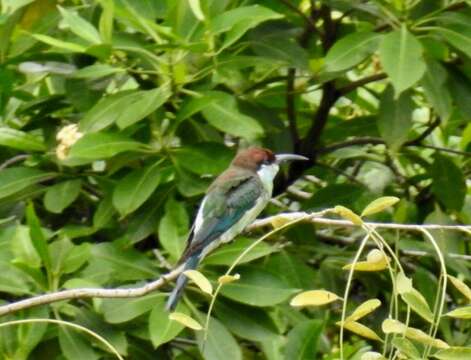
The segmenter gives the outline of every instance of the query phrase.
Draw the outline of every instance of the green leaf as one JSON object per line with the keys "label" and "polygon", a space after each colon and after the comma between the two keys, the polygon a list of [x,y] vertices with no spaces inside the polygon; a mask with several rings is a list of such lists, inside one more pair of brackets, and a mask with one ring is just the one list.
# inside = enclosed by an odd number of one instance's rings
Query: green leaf
{"label": "green leaf", "polygon": [[0,199],[4,198],[8,196],[16,193],[30,186],[49,179],[55,176],[55,174],[50,172],[47,173],[40,170],[34,168],[18,167],[11,167],[0,171]]}
{"label": "green leaf", "polygon": [[376,199],[367,205],[363,211],[362,210],[361,216],[367,216],[381,212],[386,209],[392,206],[398,202],[400,201],[400,199],[396,197],[390,196],[385,196],[377,199]]}
{"label": "green leaf", "polygon": [[122,299],[104,299],[101,306],[101,310],[106,321],[113,324],[123,323],[131,320],[149,311],[153,308],[157,301],[164,298],[166,294],[160,293],[151,294],[136,298]]}
{"label": "green leaf", "polygon": [[421,359],[421,356],[419,352],[415,346],[410,341],[405,338],[401,337],[397,337],[392,340],[392,342],[393,346],[397,348],[401,353],[407,356],[412,360],[417,360]]}
{"label": "green leaf", "polygon": [[209,123],[217,129],[223,132],[248,139],[254,139],[259,137],[263,134],[264,130],[256,120],[239,112],[235,98],[227,94],[221,93],[218,101],[210,102],[202,111],[203,115]]}
{"label": "green leaf", "polygon": [[[243,237],[239,237],[233,242],[225,245],[212,252],[203,260],[203,264],[214,265],[231,265],[240,254],[250,245],[254,242],[254,239]],[[252,249],[240,262],[240,264],[246,263],[265,256],[277,250],[265,242],[261,242]]]}
{"label": "green leaf", "polygon": [[43,151],[47,149],[44,143],[34,136],[28,133],[22,131],[9,128],[5,127],[0,127],[0,146],[3,146],[26,151]]}
{"label": "green leaf", "polygon": [[467,360],[471,358],[471,348],[469,347],[451,347],[449,348],[440,350],[433,354],[433,357],[442,360]]}
{"label": "green leaf", "polygon": [[[238,344],[234,338],[222,323],[214,318],[210,318],[207,341],[203,347],[203,332],[197,332],[196,334],[200,351],[205,360],[242,360],[242,353]],[[205,318],[199,313],[200,322]]]}
{"label": "green leaf", "polygon": [[433,322],[433,314],[428,304],[425,299],[416,289],[412,289],[411,291],[405,292],[401,294],[401,297],[412,309],[414,311],[423,318],[431,323]]}
{"label": "green leaf", "polygon": [[385,71],[390,78],[395,90],[395,96],[398,97],[402,92],[415,84],[424,74],[426,67],[422,55],[423,50],[422,46],[412,33],[408,31],[404,24],[400,30],[396,30],[384,36],[380,46],[380,57],[381,63]]}
{"label": "green leaf", "polygon": [[173,197],[170,197],[165,204],[165,214],[161,220],[158,229],[159,241],[163,248],[169,252],[169,253],[175,260],[179,258],[185,248],[189,230],[189,218],[184,206],[181,202],[177,202]]}
{"label": "green leaf", "polygon": [[30,280],[25,273],[21,271],[9,263],[4,261],[0,261],[0,291],[6,293],[18,296],[25,295],[30,295],[33,293],[30,289]]}
{"label": "green leaf", "polygon": [[311,210],[330,208],[338,205],[342,205],[346,207],[351,208],[359,197],[365,192],[364,188],[356,185],[346,184],[332,184],[320,189],[314,194],[312,198],[304,202],[304,208]]}
{"label": "green leaf", "polygon": [[464,319],[471,319],[471,306],[467,306],[463,307],[457,308],[445,314],[447,316],[455,318]]}
{"label": "green leaf", "polygon": [[29,227],[31,242],[32,240],[33,245],[41,259],[45,267],[50,271],[52,267],[52,263],[50,255],[46,238],[43,233],[39,220],[34,209],[33,203],[30,202],[27,207],[26,212],[26,219]]}
{"label": "green leaf", "polygon": [[448,157],[437,153],[435,156],[434,161],[429,170],[433,181],[432,184],[432,191],[441,203],[443,203],[448,209],[460,211],[463,206],[466,193],[466,185],[465,178],[461,169]]}
{"label": "green leaf", "polygon": [[91,253],[90,267],[93,264],[99,268],[105,268],[113,278],[114,280],[129,281],[155,278],[159,274],[155,270],[155,263],[142,253],[132,248],[122,248],[115,242],[113,243],[104,243],[92,245]]}
{"label": "green leaf", "polygon": [[37,40],[49,45],[55,48],[65,50],[68,52],[78,53],[82,53],[86,51],[86,47],[83,46],[78,44],[64,41],[55,38],[47,35],[39,34],[33,34],[32,36]]}
{"label": "green leaf", "polygon": [[315,359],[318,349],[318,345],[321,335],[322,335],[323,325],[322,321],[318,320],[308,320],[297,324],[289,333],[285,350],[285,358],[292,360],[308,360]]}
{"label": "green leaf", "polygon": [[[72,75],[74,78],[85,79],[95,79],[100,78],[114,74],[121,73],[125,72],[125,70],[120,68],[113,67],[109,65],[105,64],[95,64],[88,66],[75,71]],[[114,95],[110,95],[110,97],[112,96]]]}
{"label": "green leaf", "polygon": [[161,162],[157,162],[144,168],[135,170],[129,173],[119,182],[114,190],[112,200],[114,206],[120,213],[123,216],[130,214],[142,205],[152,194],[160,183],[161,176],[160,175],[161,169],[159,166]]}
{"label": "green leaf", "polygon": [[[196,145],[185,146],[177,149],[175,153],[178,164],[190,171],[200,175],[215,175],[219,174],[227,168],[235,154],[225,146],[221,144],[213,142],[207,143],[199,143]],[[217,157],[213,156],[218,153]]]}
{"label": "green leaf", "polygon": [[11,242],[9,242],[14,257],[14,261],[16,264],[21,263],[26,265],[32,268],[39,268],[41,264],[41,259],[38,254],[34,247],[30,235],[28,226],[18,225],[15,228],[15,232]]}
{"label": "green leaf", "polygon": [[325,62],[326,70],[330,72],[336,72],[348,69],[364,60],[369,55],[375,51],[378,46],[381,36],[380,34],[372,32],[355,32],[344,37],[337,41],[328,52],[325,58]]}
{"label": "green leaf", "polygon": [[214,34],[226,33],[224,39],[219,51],[221,51],[231,45],[244,35],[247,31],[268,20],[278,19],[284,16],[260,5],[253,5],[251,6],[245,6],[234,8],[214,17],[211,21],[210,31]]}
{"label": "green leaf", "polygon": [[221,289],[221,294],[233,300],[246,304],[254,306],[270,306],[278,304],[287,300],[292,295],[298,291],[297,289],[288,288],[284,282],[271,273],[264,270],[253,267],[244,267],[239,270],[240,276],[240,280],[229,284],[224,285]]}
{"label": "green leaf", "polygon": [[[169,342],[179,334],[184,328],[184,326],[177,322],[169,319],[169,312],[165,307],[167,298],[161,297],[155,300],[155,303],[149,317],[149,330],[150,338],[154,347],[156,348],[165,343]],[[177,312],[189,315],[190,313],[186,306],[181,302],[179,302],[176,309]]]}
{"label": "green leaf", "polygon": [[76,13],[62,7],[58,6],[60,12],[65,23],[70,29],[73,33],[87,41],[93,44],[99,44],[101,41],[100,36],[98,32],[93,25],[81,17]]}
{"label": "green leaf", "polygon": [[453,109],[452,98],[446,83],[447,79],[447,73],[444,67],[439,62],[432,60],[427,60],[427,70],[425,73],[421,83],[423,87],[426,96],[428,100],[440,117],[445,124],[451,115]]}
{"label": "green leaf", "polygon": [[152,90],[141,90],[123,91],[103,98],[91,109],[87,113],[82,119],[79,124],[80,130],[84,132],[96,132],[106,128],[115,123],[122,129],[134,124],[143,119],[149,115],[165,103],[171,94],[170,87],[165,85]]}
{"label": "green leaf", "polygon": [[[46,332],[48,325],[47,323],[28,323],[18,325],[17,329],[18,347],[16,350],[14,357],[16,359],[28,359],[31,352],[42,340]],[[45,307],[37,307],[27,311],[26,318],[49,318],[48,309]]]}
{"label": "green leaf", "polygon": [[393,150],[396,150],[407,140],[409,131],[412,125],[412,114],[414,107],[410,93],[403,93],[395,100],[392,87],[388,86],[381,97],[380,112],[377,120],[377,124],[380,135]]}
{"label": "green leaf", "polygon": [[88,359],[92,360],[99,359],[99,357],[96,353],[91,346],[90,340],[83,335],[74,330],[64,326],[60,326],[58,333],[59,342],[61,349],[62,353],[67,360],[79,360]]}
{"label": "green leaf", "polygon": [[48,211],[55,213],[60,213],[75,201],[79,194],[81,189],[81,180],[69,180],[55,185],[48,188],[45,194],[44,199],[44,205]]}
{"label": "green leaf", "polygon": [[449,43],[459,51],[463,52],[469,57],[471,57],[471,27],[467,26],[459,25],[449,25],[445,28],[446,27],[435,27],[433,32],[442,36]]}
{"label": "green leaf", "polygon": [[112,204],[112,197],[113,196],[109,195],[104,197],[97,207],[93,217],[93,224],[94,228],[99,229],[103,228],[108,225],[108,224],[112,219],[116,211]]}
{"label": "green leaf", "polygon": [[91,162],[95,160],[100,160],[112,157],[122,152],[129,151],[136,151],[144,145],[122,135],[114,133],[88,133],[81,138],[70,148],[69,157],[72,158],[82,159]]}
{"label": "green leaf", "polygon": [[234,334],[242,338],[254,341],[265,341],[276,337],[278,332],[273,321],[264,309],[251,307],[240,304],[234,302],[218,301],[215,307],[215,312],[219,320]]}

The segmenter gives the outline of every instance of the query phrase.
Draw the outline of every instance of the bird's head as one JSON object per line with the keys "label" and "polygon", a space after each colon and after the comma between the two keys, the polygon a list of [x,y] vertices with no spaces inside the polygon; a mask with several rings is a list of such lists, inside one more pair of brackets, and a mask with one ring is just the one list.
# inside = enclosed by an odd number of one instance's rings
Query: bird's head
{"label": "bird's head", "polygon": [[281,163],[296,160],[308,160],[308,158],[300,155],[292,154],[274,154],[271,150],[257,147],[253,147],[241,151],[237,154],[231,165],[257,172],[262,178],[269,178],[273,179],[277,172]]}

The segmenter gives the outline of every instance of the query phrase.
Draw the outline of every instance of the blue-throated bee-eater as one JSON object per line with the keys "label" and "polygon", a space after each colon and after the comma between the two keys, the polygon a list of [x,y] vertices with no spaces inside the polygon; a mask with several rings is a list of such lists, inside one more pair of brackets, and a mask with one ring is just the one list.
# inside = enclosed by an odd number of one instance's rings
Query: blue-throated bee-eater
{"label": "blue-throated bee-eater", "polygon": [[[202,258],[221,243],[230,241],[252,223],[265,207],[272,196],[273,180],[279,169],[280,163],[292,160],[309,160],[305,157],[293,154],[275,154],[267,149],[254,147],[239,152],[230,165],[210,186],[199,208],[187,246],[179,262],[183,267],[183,271],[196,268]],[[187,281],[187,277],[182,273],[177,279],[175,288],[170,295],[167,302],[167,310],[174,310]]]}

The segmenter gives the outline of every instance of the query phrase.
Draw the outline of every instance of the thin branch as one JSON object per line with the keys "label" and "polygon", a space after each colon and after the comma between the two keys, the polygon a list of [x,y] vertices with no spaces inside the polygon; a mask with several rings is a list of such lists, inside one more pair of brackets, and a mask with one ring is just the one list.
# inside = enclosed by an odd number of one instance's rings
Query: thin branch
{"label": "thin branch", "polygon": [[387,75],[384,73],[380,73],[365,77],[350,83],[338,89],[339,93],[343,96],[358,88],[368,84],[374,82],[387,78]]}
{"label": "thin branch", "polygon": [[305,14],[297,7],[288,0],[278,0],[281,2],[287,7],[297,14],[301,17],[302,17],[311,30],[312,31],[316,33],[319,33],[314,20],[312,17],[308,16]]}
{"label": "thin branch", "polygon": [[13,164],[24,160],[28,158],[31,155],[25,154],[19,154],[21,155],[17,155],[5,161],[5,162],[0,165],[0,171]]}
{"label": "thin branch", "polygon": [[37,306],[65,300],[84,298],[127,298],[140,297],[152,292],[177,277],[183,271],[183,265],[162,276],[158,279],[143,286],[138,288],[114,289],[92,288],[86,288],[72,289],[55,292],[37,296],[0,306],[0,316]]}
{"label": "thin branch", "polygon": [[291,138],[295,152],[297,152],[300,140],[298,131],[297,127],[296,114],[295,104],[294,85],[296,73],[296,68],[289,68],[287,78],[286,104],[286,108],[287,116]]}
{"label": "thin branch", "polygon": [[[24,309],[66,300],[90,298],[129,298],[140,297],[150,293],[160,288],[168,282],[177,278],[183,269],[183,265],[160,277],[160,278],[141,287],[124,289],[82,288],[65,290],[36,296],[15,302],[0,306],[0,316],[16,312]],[[353,227],[358,226],[347,220],[332,219],[324,217],[328,210],[315,213],[298,212],[288,213],[284,213],[258,220],[246,229],[250,231],[273,225],[273,221],[280,220],[287,222],[302,221],[322,225],[330,226]],[[450,225],[428,224],[419,225],[411,224],[382,223],[372,222],[365,222],[364,225],[374,228],[407,230],[412,231],[437,230],[445,230],[460,231],[471,235],[471,225]]]}
{"label": "thin branch", "polygon": [[441,120],[438,116],[434,121],[430,123],[426,130],[415,139],[406,142],[405,145],[411,146],[414,145],[420,145],[422,141],[426,139],[428,135],[429,135],[440,125],[441,121]]}

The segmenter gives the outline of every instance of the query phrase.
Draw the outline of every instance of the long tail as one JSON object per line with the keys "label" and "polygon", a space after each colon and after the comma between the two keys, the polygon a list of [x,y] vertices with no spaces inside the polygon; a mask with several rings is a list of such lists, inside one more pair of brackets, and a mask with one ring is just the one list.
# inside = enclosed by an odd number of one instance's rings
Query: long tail
{"label": "long tail", "polygon": [[[188,280],[184,274],[180,274],[176,281],[176,285],[169,297],[166,304],[166,309],[169,311],[174,311],[179,300],[183,293],[183,291]],[[199,254],[194,254],[187,259],[184,263],[183,271],[196,269],[199,262],[200,258]]]}

